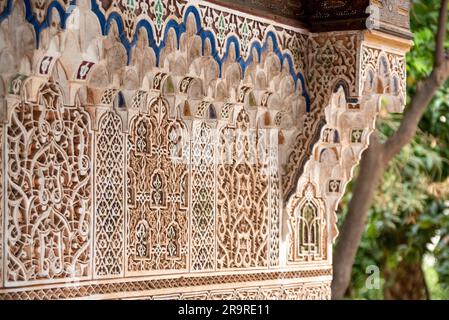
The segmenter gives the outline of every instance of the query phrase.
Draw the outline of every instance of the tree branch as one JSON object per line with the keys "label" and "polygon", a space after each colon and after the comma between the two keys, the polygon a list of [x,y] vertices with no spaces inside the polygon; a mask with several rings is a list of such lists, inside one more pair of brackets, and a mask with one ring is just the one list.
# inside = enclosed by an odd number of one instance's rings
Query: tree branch
{"label": "tree branch", "polygon": [[341,229],[340,238],[335,249],[333,261],[334,272],[332,284],[332,299],[342,299],[351,279],[352,267],[355,257],[364,229],[368,211],[384,169],[382,162],[382,145],[374,131],[370,138],[370,146],[363,154],[360,166],[360,171],[354,189],[355,190],[349,204],[348,213],[344,221]]}
{"label": "tree branch", "polygon": [[435,62],[435,67],[437,67],[443,63],[444,59],[444,45],[446,37],[446,33],[448,14],[448,6],[449,0],[442,0],[439,15],[438,29],[436,37],[436,41]]}

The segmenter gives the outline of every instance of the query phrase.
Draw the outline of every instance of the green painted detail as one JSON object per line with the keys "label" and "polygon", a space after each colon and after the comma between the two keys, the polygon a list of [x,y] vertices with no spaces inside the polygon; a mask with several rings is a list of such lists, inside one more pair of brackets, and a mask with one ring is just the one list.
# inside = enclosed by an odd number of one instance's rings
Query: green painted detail
{"label": "green painted detail", "polygon": [[246,20],[245,20],[242,27],[241,34],[242,46],[243,52],[247,52],[249,44],[250,34],[250,32],[248,24]]}
{"label": "green painted detail", "polygon": [[225,19],[223,15],[224,14],[220,14],[218,24],[218,31],[219,31],[217,36],[220,42],[221,42],[225,39],[226,33],[227,28]]}
{"label": "green painted detail", "polygon": [[162,1],[160,0],[156,0],[154,4],[155,23],[157,30],[161,31],[163,24],[163,18],[165,11],[164,5]]}
{"label": "green painted detail", "polygon": [[135,9],[135,0],[127,0],[127,7],[131,9]]}

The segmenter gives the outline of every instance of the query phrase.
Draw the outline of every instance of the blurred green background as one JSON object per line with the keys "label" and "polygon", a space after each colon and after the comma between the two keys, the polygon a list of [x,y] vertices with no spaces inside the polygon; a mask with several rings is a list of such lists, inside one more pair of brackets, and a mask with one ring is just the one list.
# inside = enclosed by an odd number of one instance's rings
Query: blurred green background
{"label": "blurred green background", "polygon": [[[399,298],[409,290],[426,290],[428,299],[449,299],[449,83],[446,83],[429,106],[419,126],[419,130],[413,142],[404,148],[391,164],[384,175],[369,214],[369,219],[356,257],[351,283],[346,296],[352,299],[384,299]],[[411,24],[414,35],[414,45],[407,57],[407,70],[408,100],[415,90],[419,80],[431,72],[435,47],[435,39],[440,2],[436,0],[412,0]],[[379,136],[384,140],[398,127],[402,116],[399,114],[381,115],[378,120]],[[378,266],[380,271],[381,285],[379,289],[368,289],[366,285],[367,277],[367,266]],[[352,185],[350,185],[339,208],[339,223],[343,221],[348,202],[351,197]]]}

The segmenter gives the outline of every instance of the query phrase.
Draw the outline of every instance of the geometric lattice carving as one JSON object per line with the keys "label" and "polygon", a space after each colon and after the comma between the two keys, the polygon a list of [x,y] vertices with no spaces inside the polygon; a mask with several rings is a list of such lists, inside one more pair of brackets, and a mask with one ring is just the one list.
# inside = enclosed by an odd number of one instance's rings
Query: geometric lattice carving
{"label": "geometric lattice carving", "polygon": [[122,121],[120,117],[111,110],[101,118],[99,126],[99,132],[96,137],[96,178],[95,182],[96,198],[95,233],[95,271],[96,275],[101,277],[108,276],[116,276],[123,275],[124,257],[124,232],[125,228],[124,203],[124,180],[125,151],[124,136],[122,132]]}
{"label": "geometric lattice carving", "polygon": [[328,300],[331,298],[330,293],[330,282],[325,283],[313,283],[296,285],[280,286],[254,287],[223,290],[213,290],[180,294],[145,297],[139,299],[151,299],[158,300],[162,299],[177,300]]}
{"label": "geometric lattice carving", "polygon": [[7,250],[6,254],[7,264],[7,283],[19,285],[37,281],[51,280],[59,278],[76,278],[87,277],[90,273],[89,267],[90,263],[91,207],[91,171],[92,165],[90,123],[88,114],[79,107],[69,107],[63,106],[60,90],[55,83],[43,84],[38,93],[37,103],[19,103],[14,109],[7,130],[8,159],[7,182]]}
{"label": "geometric lattice carving", "polygon": [[215,149],[214,132],[209,124],[205,122],[200,122],[193,130],[192,138],[191,159],[192,194],[191,215],[191,271],[201,271],[214,270],[216,257],[215,228],[215,179]]}
{"label": "geometric lattice carving", "polygon": [[269,220],[270,226],[270,242],[269,263],[270,267],[278,266],[279,262],[280,251],[279,250],[280,242],[281,212],[282,212],[281,201],[282,197],[280,187],[279,169],[278,155],[279,151],[277,130],[270,136],[269,153],[269,167],[270,181],[269,204],[270,216]]}
{"label": "geometric lattice carving", "polygon": [[[105,298],[113,296],[115,298],[126,297],[128,292],[132,292],[143,297],[148,296],[154,296],[160,299],[169,297],[166,295],[158,293],[158,295],[148,294],[149,289],[150,290],[170,289],[177,293],[181,287],[187,286],[192,287],[219,286],[224,283],[238,283],[239,291],[244,291],[248,288],[254,288],[254,281],[273,281],[277,279],[283,279],[295,284],[295,286],[303,280],[311,280],[315,278],[326,279],[323,283],[323,287],[328,286],[332,270],[329,267],[324,269],[296,271],[270,272],[256,272],[248,274],[240,274],[236,273],[216,276],[210,275],[199,276],[182,278],[180,277],[172,279],[168,278],[156,278],[144,280],[140,279],[130,279],[124,282],[119,280],[111,279],[109,282],[95,283],[84,282],[61,290],[55,290],[51,288],[42,288],[36,287],[16,292],[0,292],[0,299],[52,299],[75,298],[90,296],[96,296],[101,298]],[[304,288],[313,287],[319,284],[315,283],[306,283],[297,285]],[[217,292],[224,292],[218,288],[217,290],[209,290],[210,296]],[[199,291],[193,293],[200,296]],[[262,285],[261,289],[268,286]]]}
{"label": "geometric lattice carving", "polygon": [[128,211],[127,272],[149,272],[155,270],[178,270],[187,268],[188,244],[188,190],[189,186],[187,166],[183,161],[183,139],[182,134],[185,130],[184,124],[179,120],[169,120],[168,114],[169,108],[167,101],[160,97],[149,101],[148,106],[149,113],[136,116],[132,121],[128,144]]}

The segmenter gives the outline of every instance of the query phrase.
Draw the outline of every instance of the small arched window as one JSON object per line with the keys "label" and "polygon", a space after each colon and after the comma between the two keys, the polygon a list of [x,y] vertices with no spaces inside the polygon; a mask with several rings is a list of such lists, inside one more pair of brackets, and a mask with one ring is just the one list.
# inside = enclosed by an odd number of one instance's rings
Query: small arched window
{"label": "small arched window", "polygon": [[293,227],[292,241],[294,241],[294,245],[290,248],[294,249],[291,253],[294,261],[319,261],[326,258],[326,231],[324,215],[324,207],[320,199],[316,197],[315,187],[310,182],[305,188],[303,195],[293,212],[294,214],[292,227]]}

